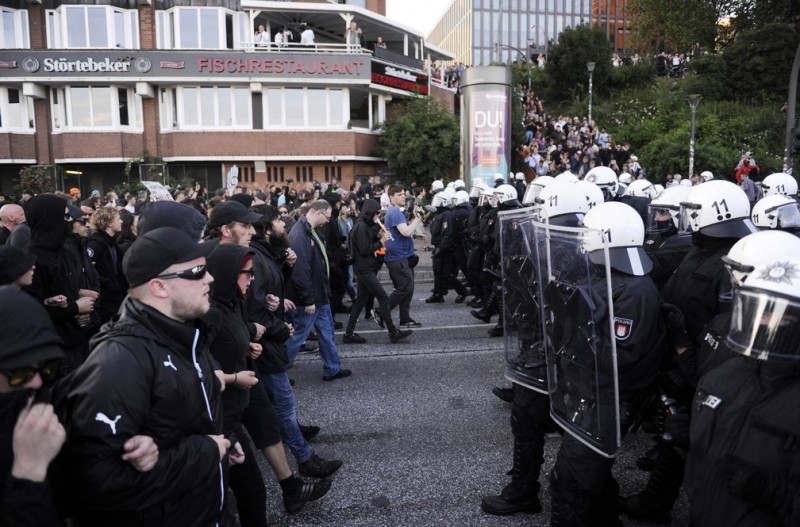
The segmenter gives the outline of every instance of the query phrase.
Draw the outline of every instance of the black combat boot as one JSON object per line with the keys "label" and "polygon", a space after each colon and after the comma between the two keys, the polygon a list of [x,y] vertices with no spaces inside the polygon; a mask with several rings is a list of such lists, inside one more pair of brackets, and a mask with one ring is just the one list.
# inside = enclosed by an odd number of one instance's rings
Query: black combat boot
{"label": "black combat boot", "polygon": [[538,496],[540,485],[538,480],[540,465],[536,460],[535,448],[532,442],[515,439],[512,475],[512,481],[504,487],[499,496],[487,496],[482,499],[481,506],[486,513],[497,515],[508,515],[518,513],[540,513],[542,509]]}
{"label": "black combat boot", "polygon": [[659,524],[668,524],[671,520],[671,509],[678,497],[683,477],[685,460],[677,453],[673,447],[662,443],[658,450],[658,455],[647,483],[645,490],[621,500],[621,508],[624,513],[632,518],[647,520]]}
{"label": "black combat boot", "polygon": [[483,308],[479,310],[471,310],[470,314],[474,317],[486,323],[490,322],[492,316],[497,312],[498,300],[498,292],[496,288],[493,288],[484,304]]}

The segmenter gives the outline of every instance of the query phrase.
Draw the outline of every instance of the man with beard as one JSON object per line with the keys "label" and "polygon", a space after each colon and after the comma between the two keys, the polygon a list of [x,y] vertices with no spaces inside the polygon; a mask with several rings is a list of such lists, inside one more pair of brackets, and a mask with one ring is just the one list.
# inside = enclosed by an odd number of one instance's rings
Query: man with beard
{"label": "man with beard", "polygon": [[[302,475],[323,478],[335,473],[343,463],[339,460],[325,460],[316,455],[307,442],[319,433],[319,426],[300,426],[296,416],[296,399],[288,377],[288,368],[292,366],[285,343],[294,333],[294,327],[285,321],[286,310],[295,308],[294,303],[285,297],[285,285],[289,282],[297,256],[289,246],[284,224],[277,209],[271,206],[261,206],[256,210],[264,216],[254,226],[257,233],[250,245],[257,252],[254,256],[254,279],[248,291],[247,304],[249,321],[265,325],[266,330],[260,341],[264,351],[256,359],[256,366],[274,405],[280,424],[281,436],[295,457]],[[268,447],[263,450],[274,469],[284,492],[291,491],[284,486],[291,483],[289,470],[277,461],[279,453],[271,453]],[[245,414],[245,425],[249,430],[251,426]]]}
{"label": "man with beard", "polygon": [[[198,244],[176,228],[163,226],[138,238],[124,256],[123,269],[131,287],[118,319],[106,325],[92,341],[92,354],[70,379],[64,403],[70,421],[65,462],[75,496],[69,500],[75,511],[76,525],[216,525],[225,511],[225,475],[231,443],[221,435],[220,382],[214,373],[215,364],[207,349],[205,328],[197,319],[209,310],[209,292],[213,277],[207,272],[205,256],[214,248],[212,244]],[[139,433],[151,436],[159,448],[159,459],[149,472],[138,472],[121,458],[127,440]],[[231,462],[242,462],[240,445],[230,452]]]}
{"label": "man with beard", "polygon": [[213,239],[219,239],[220,243],[235,243],[246,247],[255,233],[252,224],[262,219],[259,215],[249,210],[242,203],[232,200],[218,204],[212,211],[208,223],[209,237]]}

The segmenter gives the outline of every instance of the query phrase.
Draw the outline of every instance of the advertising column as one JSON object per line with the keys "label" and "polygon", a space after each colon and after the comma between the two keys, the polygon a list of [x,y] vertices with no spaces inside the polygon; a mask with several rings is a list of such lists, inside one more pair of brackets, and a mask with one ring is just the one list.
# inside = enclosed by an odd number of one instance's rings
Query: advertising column
{"label": "advertising column", "polygon": [[507,182],[510,164],[511,70],[505,67],[489,66],[470,68],[464,71],[461,78],[461,150],[463,173],[462,177],[469,188],[478,181],[486,183],[490,187],[494,187],[495,174],[501,174]]}

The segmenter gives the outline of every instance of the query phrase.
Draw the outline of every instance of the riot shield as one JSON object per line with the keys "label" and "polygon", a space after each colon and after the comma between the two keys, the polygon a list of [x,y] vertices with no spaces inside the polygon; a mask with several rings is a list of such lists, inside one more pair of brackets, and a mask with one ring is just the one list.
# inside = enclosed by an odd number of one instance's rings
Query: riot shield
{"label": "riot shield", "polygon": [[614,319],[611,289],[610,269],[606,266],[593,264],[583,249],[583,242],[591,237],[595,237],[595,246],[602,246],[606,252],[605,262],[610,261],[605,234],[597,230],[556,226],[534,221],[533,226],[538,252],[537,268],[544,333],[544,345],[547,368],[548,391],[551,402],[551,416],[566,431],[595,451],[606,457],[614,457],[621,443],[616,348],[612,323]]}
{"label": "riot shield", "polygon": [[547,395],[546,365],[542,343],[541,311],[537,296],[539,288],[537,284],[535,241],[533,227],[534,214],[533,207],[499,212],[500,231],[501,265],[506,366],[505,377],[511,381]]}

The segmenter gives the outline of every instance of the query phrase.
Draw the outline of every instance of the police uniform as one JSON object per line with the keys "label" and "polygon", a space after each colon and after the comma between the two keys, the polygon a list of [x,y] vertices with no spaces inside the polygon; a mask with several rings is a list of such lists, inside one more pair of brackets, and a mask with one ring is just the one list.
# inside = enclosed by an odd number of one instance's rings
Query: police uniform
{"label": "police uniform", "polygon": [[[617,356],[621,430],[624,435],[646,393],[655,381],[661,358],[663,340],[665,333],[660,313],[661,298],[650,276],[631,276],[612,269],[611,282]],[[550,479],[552,509],[551,526],[618,525],[617,506],[618,485],[611,473],[614,459],[604,457],[592,450],[570,434],[565,434]],[[600,288],[595,296],[602,298],[607,283],[603,280],[593,286]],[[605,329],[609,324],[600,321],[597,329]]]}
{"label": "police uniform", "polygon": [[797,410],[800,399],[800,365],[796,362],[766,362],[744,357],[735,357],[701,379],[692,408],[693,414],[690,435],[690,449],[687,461],[685,487],[690,499],[690,514],[693,524],[698,527],[722,525],[751,526],[800,525],[800,421]]}
{"label": "police uniform", "polygon": [[646,236],[644,248],[653,263],[653,268],[650,275],[653,280],[659,288],[663,287],[667,281],[679,266],[692,247],[692,240],[690,236],[664,233],[653,233]]}

